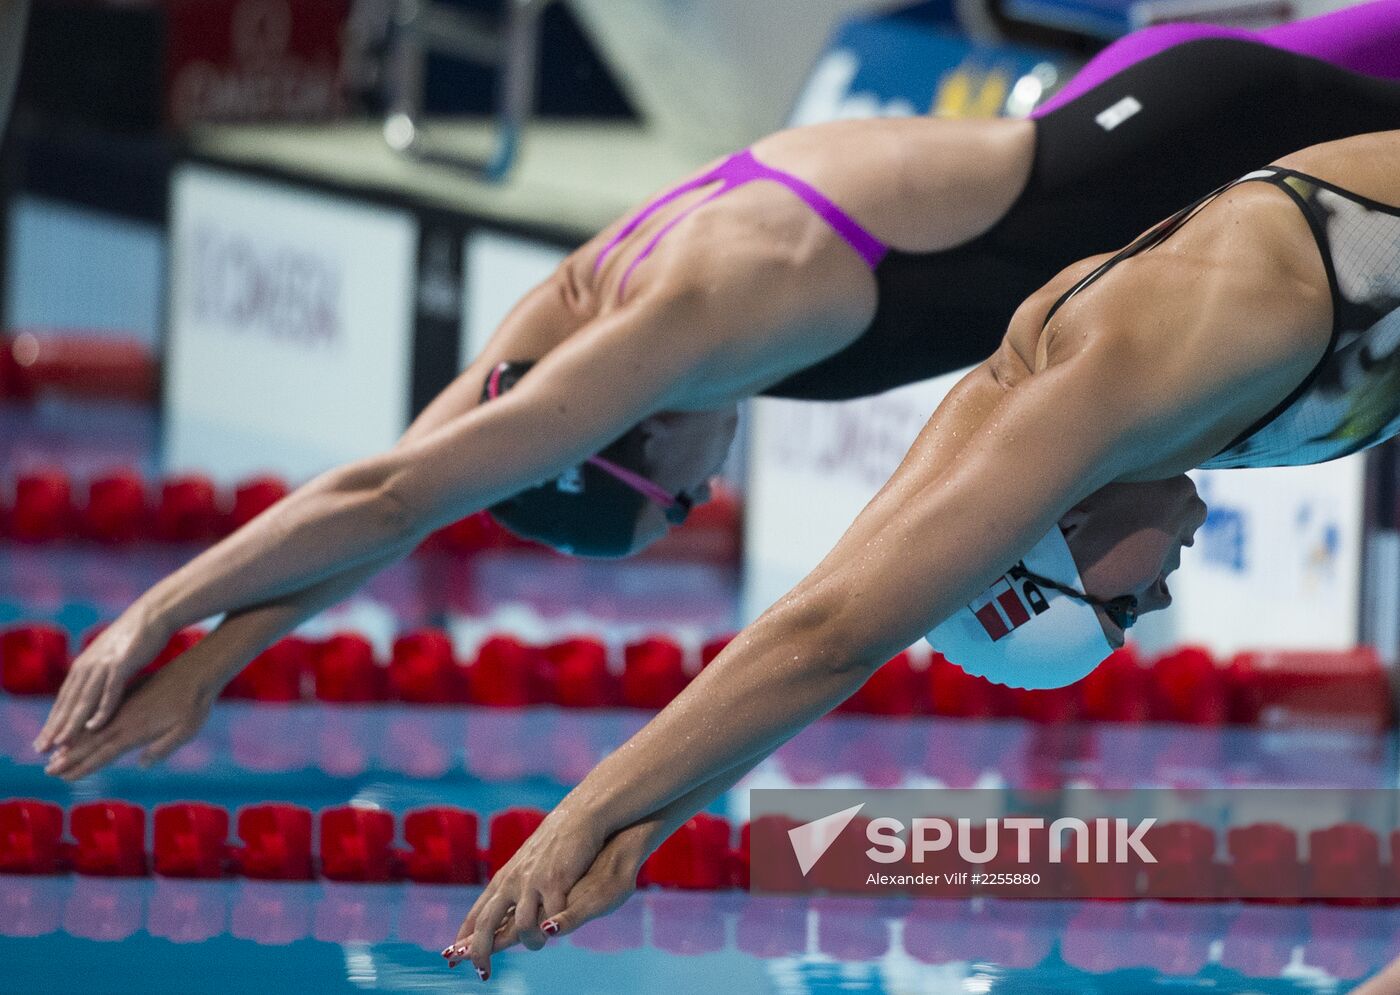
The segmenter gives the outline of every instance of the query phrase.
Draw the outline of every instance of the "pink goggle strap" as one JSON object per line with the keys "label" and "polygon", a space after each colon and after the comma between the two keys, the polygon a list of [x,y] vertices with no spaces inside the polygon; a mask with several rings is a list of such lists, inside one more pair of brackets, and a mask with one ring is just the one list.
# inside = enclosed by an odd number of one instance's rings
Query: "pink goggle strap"
{"label": "pink goggle strap", "polygon": [[586,462],[597,467],[650,500],[666,508],[670,508],[678,503],[676,497],[656,483],[628,469],[603,458],[595,456],[588,458]]}
{"label": "pink goggle strap", "polygon": [[[679,503],[677,498],[659,485],[628,469],[601,457],[595,456],[587,459],[586,462],[597,467],[648,499],[668,509],[674,507]],[[501,363],[492,371],[488,383],[488,395],[494,399],[500,395],[500,381],[506,365]]]}

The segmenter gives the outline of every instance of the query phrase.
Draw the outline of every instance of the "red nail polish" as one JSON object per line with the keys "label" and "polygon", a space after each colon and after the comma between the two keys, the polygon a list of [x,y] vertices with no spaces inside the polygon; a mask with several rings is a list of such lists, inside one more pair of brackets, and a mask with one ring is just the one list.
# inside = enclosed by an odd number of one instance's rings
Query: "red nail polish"
{"label": "red nail polish", "polygon": [[477,968],[477,972],[481,981],[486,981],[489,977],[489,971],[484,970],[480,968]]}
{"label": "red nail polish", "polygon": [[560,927],[556,921],[552,919],[545,921],[541,927],[546,934],[553,935],[558,933]]}

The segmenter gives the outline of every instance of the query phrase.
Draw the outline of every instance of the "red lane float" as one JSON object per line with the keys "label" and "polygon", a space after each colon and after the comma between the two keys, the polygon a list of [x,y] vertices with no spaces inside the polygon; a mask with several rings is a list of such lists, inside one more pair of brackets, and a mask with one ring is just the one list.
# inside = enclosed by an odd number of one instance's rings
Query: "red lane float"
{"label": "red lane float", "polygon": [[387,674],[390,693],[394,699],[406,702],[429,704],[459,703],[467,700],[466,675],[455,658],[452,643],[447,634],[438,630],[425,629],[405,634],[395,639]]}
{"label": "red lane float", "polygon": [[1227,833],[1228,867],[1233,891],[1241,900],[1271,902],[1280,900],[1270,896],[1304,894],[1303,866],[1299,858],[1299,841],[1296,833],[1292,828],[1276,823],[1258,823],[1229,829]]}
{"label": "red lane float", "polygon": [[314,694],[318,700],[335,703],[368,703],[384,700],[387,696],[386,670],[376,662],[372,645],[365,637],[355,634],[343,633],[331,637],[316,646],[313,653]]}
{"label": "red lane float", "polygon": [[[911,652],[902,653],[877,670],[838,711],[849,714],[1023,720],[1054,726],[1086,721],[1128,723],[1148,721],[1209,726],[1230,722],[1269,726],[1319,726],[1376,735],[1394,723],[1389,674],[1372,650],[1240,654],[1226,668],[1199,647],[1184,647],[1145,664],[1131,648],[1118,651],[1083,682],[1046,692],[1011,689],[968,674],[936,653],[922,661]],[[340,703],[402,702],[516,708],[549,704],[572,708],[629,707],[655,710],[668,704],[693,677],[686,650],[673,639],[656,636],[628,644],[616,668],[602,639],[579,636],[539,647],[506,634],[487,637],[469,663],[457,657],[450,637],[437,629],[421,629],[399,636],[387,661],[377,658],[371,643],[358,633],[341,632],[319,641],[290,636],[267,650],[227,686],[225,697],[274,702],[313,700]],[[65,633],[46,623],[19,623],[0,630],[0,688],[15,694],[53,694],[70,663]],[[202,633],[191,628],[178,633],[143,674],[158,668],[195,645]],[[103,627],[85,632],[79,648],[85,648]],[[713,659],[723,642],[717,639],[702,653]]]}
{"label": "red lane float", "polygon": [[313,875],[311,845],[313,816],[310,810],[295,805],[274,803],[244,807],[237,814],[237,834],[243,845],[235,850],[238,869],[243,876],[262,880],[310,880]]}
{"label": "red lane float", "polygon": [[624,668],[621,680],[621,695],[623,704],[629,707],[647,709],[662,709],[683,690],[689,680],[684,664],[684,654],[682,648],[672,640],[662,637],[652,637],[627,645],[624,654]]}
{"label": "red lane float", "polygon": [[145,847],[146,813],[141,807],[121,801],[99,801],[75,806],[69,811],[69,829],[75,842],[72,852],[73,867],[80,874],[102,877],[142,876],[149,871]]}
{"label": "red lane float", "polygon": [[219,498],[214,483],[207,477],[193,474],[171,478],[162,484],[153,522],[154,538],[168,542],[210,542],[223,531],[225,516],[221,513]]}
{"label": "red lane float", "polygon": [[404,859],[405,874],[411,880],[423,883],[477,884],[481,881],[482,854],[478,846],[479,818],[475,813],[443,806],[417,810],[407,814],[404,819],[404,838],[410,848]]}
{"label": "red lane float", "polygon": [[29,624],[10,628],[0,633],[0,687],[10,694],[23,695],[54,695],[61,685],[69,664],[68,638],[65,631],[55,626],[43,624]]}
{"label": "red lane float", "polygon": [[497,813],[491,817],[488,826],[488,841],[486,859],[488,876],[494,876],[513,856],[545,818],[546,813],[539,809],[528,807],[512,807]]}
{"label": "red lane float", "polygon": [[466,670],[470,702],[482,705],[513,708],[543,703],[544,657],[540,649],[508,636],[496,636],[486,640],[479,648],[475,662]]}
{"label": "red lane float", "polygon": [[[17,476],[0,489],[0,534],[18,541],[33,543],[81,539],[111,544],[150,540],[160,542],[211,542],[246,524],[289,493],[290,485],[279,477],[262,474],[237,483],[230,493],[203,474],[185,474],[148,482],[132,466],[108,469],[78,487],[63,469],[44,469]],[[722,489],[681,527],[646,553],[646,557],[730,563],[737,561],[740,509],[736,496]],[[552,550],[512,535],[485,512],[478,512],[436,531],[420,545],[421,551],[467,557],[494,551],[526,550],[539,555],[556,555]],[[77,494],[86,496],[82,504],[74,502]]]}
{"label": "red lane float", "polygon": [[0,802],[0,874],[53,874],[61,871],[60,856],[64,811],[56,804],[30,799],[18,799]]}
{"label": "red lane float", "polygon": [[392,845],[395,827],[394,816],[387,811],[350,806],[343,806],[323,810],[320,817],[320,854],[322,875],[330,880],[360,882],[384,882],[393,879],[395,870]]}
{"label": "red lane float", "polygon": [[621,703],[621,688],[619,679],[609,670],[607,648],[600,640],[588,638],[574,638],[556,642],[544,648],[544,655],[552,669],[552,685],[554,693],[553,702],[565,708],[596,708],[616,706]]}
{"label": "red lane float", "polygon": [[236,488],[228,521],[230,529],[240,528],[287,495],[290,489],[288,484],[279,478],[271,476],[261,476],[252,478],[241,483]]}
{"label": "red lane float", "polygon": [[0,336],[0,400],[29,401],[42,394],[52,393],[92,400],[109,400],[146,404],[155,401],[159,362],[146,343],[135,336],[94,329],[14,329],[11,335]]}
{"label": "red lane float", "polygon": [[106,544],[130,543],[150,532],[151,521],[145,481],[132,469],[119,469],[95,478],[89,484],[86,503],[79,511],[82,536]]}
{"label": "red lane float", "polygon": [[651,854],[644,863],[639,878],[641,883],[692,890],[718,890],[731,886],[731,828],[728,821],[718,816],[702,812],[694,816],[680,827]]}
{"label": "red lane float", "polygon": [[165,877],[217,878],[223,875],[228,859],[229,813],[221,808],[203,803],[185,802],[157,806],[154,812],[153,866],[156,873]]}
{"label": "red lane float", "polygon": [[905,652],[897,655],[878,668],[858,691],[839,706],[838,712],[873,715],[914,715],[923,711],[924,698],[919,694],[920,675],[915,669],[911,654]]}
{"label": "red lane float", "polygon": [[300,701],[305,697],[304,682],[312,671],[313,644],[308,640],[293,635],[280,640],[254,658],[223,690],[222,697],[270,703]]}
{"label": "red lane float", "polygon": [[1308,836],[1307,888],[1309,894],[1320,896],[1335,904],[1356,905],[1375,905],[1383,891],[1380,839],[1369,827],[1354,823],[1345,823],[1310,832]]}
{"label": "red lane float", "polygon": [[[410,811],[402,818],[402,846],[396,844],[398,819],[387,810],[341,805],[314,815],[309,809],[280,802],[245,806],[233,821],[225,809],[196,801],[159,805],[154,812],[153,847],[147,852],[146,811],[137,805],[111,800],[74,805],[66,814],[71,843],[63,840],[64,812],[58,805],[32,799],[0,799],[0,874],[41,875],[73,870],[87,877],[219,878],[230,872],[253,880],[411,881],[473,885],[500,871],[544,820],[545,811],[521,806],[497,812],[488,820],[486,846],[478,846],[479,816],[447,805]],[[1151,827],[1145,838],[1157,861],[1140,882],[1131,868],[1111,862],[1062,866],[1064,889],[1044,893],[1222,901],[1237,900],[1362,906],[1393,905],[1396,863],[1383,861],[1378,834],[1362,824],[1342,823],[1310,833],[1308,862],[1298,862],[1296,833],[1274,823],[1235,827],[1226,832],[1228,855],[1218,862],[1217,831],[1199,822],[1179,821]],[[644,862],[637,883],[675,889],[712,891],[751,886],[753,841],[777,861],[762,868],[758,882],[766,893],[800,893],[824,883],[847,892],[852,882],[826,860],[804,878],[787,843],[796,822],[785,816],[764,816],[739,828],[738,839],[724,818],[704,812],[687,821]],[[836,841],[835,850],[853,856],[864,847],[863,818]],[[1088,852],[1095,852],[1096,824],[1088,827]],[[998,852],[1013,852],[1017,842],[1008,834]],[[1065,838],[1071,853],[1077,848],[1078,832]],[[230,823],[236,821],[237,843],[229,840]],[[972,850],[982,850],[985,839],[972,839]],[[1012,869],[993,861],[989,869]]]}
{"label": "red lane float", "polygon": [[1353,650],[1329,652],[1283,651],[1253,651],[1239,654],[1230,662],[1232,716],[1236,722],[1270,727],[1320,724],[1373,732],[1391,727],[1394,720],[1389,672],[1373,648],[1361,647]]}
{"label": "red lane float", "polygon": [[75,513],[72,501],[72,489],[67,475],[57,470],[41,470],[19,476],[14,483],[13,501],[6,516],[6,532],[13,539],[28,543],[54,541],[70,534],[74,524]]}

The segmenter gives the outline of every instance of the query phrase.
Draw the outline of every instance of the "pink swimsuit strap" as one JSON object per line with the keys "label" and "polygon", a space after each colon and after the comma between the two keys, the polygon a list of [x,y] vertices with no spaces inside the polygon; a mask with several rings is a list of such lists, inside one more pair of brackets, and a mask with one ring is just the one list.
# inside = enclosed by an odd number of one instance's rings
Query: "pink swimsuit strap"
{"label": "pink swimsuit strap", "polygon": [[716,189],[666,222],[627,266],[619,286],[619,298],[637,265],[649,256],[665,236],[682,220],[698,207],[733,189],[754,180],[772,180],[788,188],[850,245],[872,270],[876,267],[887,252],[887,247],[818,190],[791,174],[759,162],[747,148],[728,157],[713,169],[672,189],[646,205],[624,225],[599,253],[595,261],[595,273],[610,253],[654,213],[684,194],[717,183]]}

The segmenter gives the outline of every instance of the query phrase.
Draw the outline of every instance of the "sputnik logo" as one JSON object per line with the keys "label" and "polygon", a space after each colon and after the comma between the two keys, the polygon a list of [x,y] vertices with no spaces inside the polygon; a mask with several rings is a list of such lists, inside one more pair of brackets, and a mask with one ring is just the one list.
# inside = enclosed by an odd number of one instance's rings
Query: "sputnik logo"
{"label": "sputnik logo", "polygon": [[801,872],[804,877],[827,850],[865,804],[861,803],[794,828],[788,832]]}

